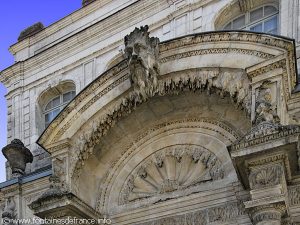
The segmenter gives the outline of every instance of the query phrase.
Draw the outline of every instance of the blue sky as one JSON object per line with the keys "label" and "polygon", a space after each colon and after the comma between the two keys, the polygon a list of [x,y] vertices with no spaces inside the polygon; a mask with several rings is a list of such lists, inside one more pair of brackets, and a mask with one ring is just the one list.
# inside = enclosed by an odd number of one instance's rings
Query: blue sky
{"label": "blue sky", "polygon": [[[12,65],[14,61],[13,57],[8,50],[9,46],[17,42],[17,39],[21,31],[37,22],[42,22],[44,26],[48,26],[53,23],[71,13],[81,7],[81,0],[42,0],[44,1],[36,0],[11,0],[7,1],[2,1],[0,7],[0,71]],[[6,124],[7,120],[6,102],[4,96],[7,92],[3,84],[0,83],[0,150],[6,145],[7,128]],[[1,152],[0,157],[0,182],[5,181],[5,159]]]}

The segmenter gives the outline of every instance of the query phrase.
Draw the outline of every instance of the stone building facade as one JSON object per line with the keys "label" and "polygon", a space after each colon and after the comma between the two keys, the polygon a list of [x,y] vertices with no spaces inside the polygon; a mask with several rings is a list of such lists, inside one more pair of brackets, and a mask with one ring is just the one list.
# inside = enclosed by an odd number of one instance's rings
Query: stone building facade
{"label": "stone building facade", "polygon": [[83,1],[83,7],[46,28],[39,23],[22,32],[17,43],[9,48],[15,59],[15,64],[1,72],[0,81],[8,88],[8,145],[2,150],[8,160],[7,167],[7,181],[0,184],[0,214],[2,218],[17,219],[38,217],[43,218],[66,218],[70,216],[85,219],[109,218],[113,224],[167,225],[242,224],[300,224],[300,78],[297,74],[297,58],[300,54],[300,4],[299,0],[128,0]]}

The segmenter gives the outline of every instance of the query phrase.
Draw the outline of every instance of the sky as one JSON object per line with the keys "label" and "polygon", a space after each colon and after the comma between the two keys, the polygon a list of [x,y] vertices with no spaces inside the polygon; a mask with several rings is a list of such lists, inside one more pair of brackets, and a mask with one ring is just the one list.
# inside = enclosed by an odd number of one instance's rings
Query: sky
{"label": "sky", "polygon": [[[45,27],[55,22],[80,8],[81,6],[81,0],[42,0],[44,1],[36,0],[11,0],[7,1],[2,1],[0,7],[0,71],[8,67],[14,63],[13,57],[8,50],[10,46],[17,42],[17,39],[21,31],[37,22],[42,22]],[[7,107],[5,97],[7,91],[3,84],[0,83],[0,150],[7,144]],[[5,174],[5,158],[0,151],[0,182],[6,181]]]}

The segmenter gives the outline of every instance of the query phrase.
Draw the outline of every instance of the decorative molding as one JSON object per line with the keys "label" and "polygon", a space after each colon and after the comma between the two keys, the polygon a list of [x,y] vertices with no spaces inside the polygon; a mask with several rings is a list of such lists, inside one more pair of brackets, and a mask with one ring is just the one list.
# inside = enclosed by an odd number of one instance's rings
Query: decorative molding
{"label": "decorative molding", "polygon": [[241,149],[251,147],[251,146],[269,142],[277,139],[299,134],[300,132],[300,126],[296,125],[287,125],[285,126],[277,124],[274,124],[270,122],[263,122],[252,128],[250,132],[246,134],[243,138],[239,140],[230,147],[231,151],[238,151]]}
{"label": "decorative molding", "polygon": [[247,75],[252,79],[263,74],[276,69],[281,68],[285,68],[286,66],[286,62],[287,60],[285,58],[280,60],[267,65],[248,72],[247,70]]}
{"label": "decorative molding", "polygon": [[295,185],[297,186],[290,186],[288,187],[288,191],[289,203],[291,206],[300,205],[300,185]]}
{"label": "decorative molding", "polygon": [[253,0],[238,0],[241,12],[245,13],[246,12],[252,9],[254,5],[253,2]]}
{"label": "decorative molding", "polygon": [[56,152],[60,150],[65,149],[70,147],[70,144],[68,143],[64,143],[57,145],[53,147],[48,148],[48,151],[51,152]]}
{"label": "decorative molding", "polygon": [[202,43],[223,42],[232,42],[230,41],[239,42],[246,42],[253,43],[257,44],[257,43],[265,45],[269,45],[273,47],[284,49],[289,51],[293,51],[293,46],[292,42],[282,39],[270,36],[266,34],[260,34],[244,31],[218,31],[214,32],[211,32],[199,34],[195,34],[187,36],[177,39],[167,41],[160,44],[160,52],[163,53],[170,50],[194,45]]}
{"label": "decorative molding", "polygon": [[244,202],[244,204],[247,209],[252,208],[259,206],[267,206],[276,203],[280,202],[284,202],[286,197],[286,193],[278,195],[269,197],[265,197],[258,199],[248,201]]}
{"label": "decorative molding", "polygon": [[207,223],[207,215],[206,211],[202,210],[204,211],[198,211],[185,214],[181,215],[172,216],[156,220],[153,221],[140,224],[136,224],[139,225],[206,225]]}
{"label": "decorative molding", "polygon": [[270,204],[266,205],[258,206],[255,207],[250,210],[250,214],[252,218],[253,224],[255,225],[261,222],[263,222],[267,224],[272,222],[273,221],[279,222],[280,224],[282,216],[286,213],[286,207],[284,203],[273,203],[275,204]]}
{"label": "decorative molding", "polygon": [[[223,97],[227,93],[233,98],[234,98],[238,105],[242,105],[248,113],[250,110],[250,100],[251,92],[249,88],[249,81],[246,75],[241,71],[235,73],[231,73],[226,71],[212,70],[202,70],[197,69],[195,70],[178,72],[171,76],[166,75],[158,82],[158,94],[162,96],[169,94],[174,94],[188,90],[194,91],[197,90],[205,89],[209,92],[215,91]],[[94,121],[90,122],[90,128],[88,128],[89,132],[81,135],[77,139],[74,150],[72,160],[77,174],[82,165],[83,161],[87,159],[92,152],[93,148],[108,131],[119,119],[132,112],[139,105],[144,101],[139,94],[131,92],[121,99],[115,102],[115,104],[106,109],[106,114],[101,118]],[[70,173],[74,174],[73,168]]]}
{"label": "decorative molding", "polygon": [[[96,210],[100,212],[105,206],[107,202],[108,198],[108,188],[111,183],[116,171],[120,168],[121,163],[131,156],[134,152],[137,146],[141,141],[145,142],[147,140],[151,139],[152,135],[155,135],[169,132],[176,129],[183,128],[198,128],[207,129],[217,133],[232,142],[239,138],[239,134],[237,133],[231,128],[222,122],[214,120],[207,118],[185,118],[187,119],[174,120],[166,122],[159,122],[151,128],[146,129],[137,136],[135,140],[130,143],[126,146],[124,146],[124,150],[116,160],[112,162],[110,167],[107,171],[102,180],[103,180],[98,197],[96,206]],[[80,175],[80,171],[78,167],[73,174],[73,182],[75,186]],[[224,135],[226,131],[230,135]]]}
{"label": "decorative molding", "polygon": [[[108,80],[114,76],[118,77],[117,76],[124,71],[127,67],[127,62],[123,61],[119,64],[120,68],[119,69],[113,68],[107,71],[107,73],[101,75],[97,80],[90,84],[89,88],[85,88],[86,92],[82,95],[77,95],[71,103],[65,108],[61,114],[58,115],[59,119],[55,119],[46,130],[44,134],[39,141],[40,143],[45,141],[44,136],[46,137],[50,135],[54,131],[55,127],[59,125],[82,101],[91,94],[96,92],[96,89],[108,82]],[[83,112],[87,110],[90,106],[106,94],[125,81],[129,79],[129,74],[125,74],[114,82],[95,95],[84,105],[76,112],[74,116],[70,118],[66,124],[60,129],[53,139],[53,141],[57,141],[60,136],[65,133],[66,130],[70,127],[74,120],[78,119]]]}
{"label": "decorative molding", "polygon": [[152,221],[139,224],[137,225],[198,225],[215,224],[223,224],[232,221],[236,221],[237,217],[244,215],[247,215],[244,208],[242,202],[230,202],[230,203],[211,208],[205,210],[188,213],[180,215],[172,216]]}
{"label": "decorative molding", "polygon": [[213,153],[202,147],[190,145],[176,145],[156,152],[140,163],[130,175],[125,182],[121,191],[119,199],[119,204],[121,205],[164,193],[172,192],[178,190],[186,189],[192,186],[211,181],[222,179],[224,175],[221,163]]}
{"label": "decorative molding", "polygon": [[223,223],[227,221],[234,220],[239,216],[241,215],[245,215],[246,213],[245,209],[242,202],[238,202],[234,203],[231,203],[216,207],[208,209],[208,215],[209,221],[210,223],[217,222],[221,222]]}
{"label": "decorative molding", "polygon": [[214,92],[218,93],[222,98],[227,94],[231,97],[238,106],[242,106],[249,115],[250,113],[251,101],[250,97],[251,95],[250,82],[247,76],[243,70],[238,70],[234,72],[230,71],[217,69],[207,68],[203,68],[201,69],[192,69],[174,72],[170,74],[165,74],[159,82],[159,95],[173,94],[177,94],[180,92],[187,91],[206,90],[210,94]]}
{"label": "decorative molding", "polygon": [[177,60],[179,59],[186,58],[194,56],[212,54],[221,54],[234,53],[247,55],[256,56],[265,59],[270,59],[274,57],[274,55],[254,50],[245,49],[231,48],[212,48],[210,49],[203,49],[190,51],[176,54],[162,58],[160,60],[161,63],[165,63],[171,61]]}
{"label": "decorative molding", "polygon": [[[192,35],[178,39],[165,42],[159,44],[161,54],[167,51],[172,49],[181,47],[190,46],[201,43],[207,43],[219,41],[229,42],[233,41],[237,41],[268,45],[279,48],[283,49],[288,50],[288,61],[292,60],[293,56],[293,44],[286,40],[265,35],[246,32],[211,32],[198,35]],[[74,108],[82,100],[91,93],[95,92],[95,89],[92,87],[98,87],[103,85],[99,83],[99,79],[101,80],[107,77],[107,73],[112,72],[110,70],[99,77],[96,81],[92,83],[90,87],[85,89],[80,95],[76,97],[74,101],[66,108],[50,126],[45,132],[38,143],[43,143],[48,137],[50,133],[53,133],[53,129],[59,125],[62,121]],[[291,65],[289,68],[290,72],[285,69],[283,75],[285,83],[284,87],[286,91],[288,91],[290,87],[294,85],[296,77],[292,76],[289,86],[289,79],[287,73],[291,74],[295,74],[294,67]],[[120,64],[112,68],[114,70],[119,70]],[[285,92],[288,100],[290,94],[289,92]],[[123,62],[123,66],[127,67],[127,63]],[[70,118],[69,122],[73,120],[75,118]],[[60,132],[64,132],[65,128]],[[294,62],[288,62],[291,64]]]}
{"label": "decorative molding", "polygon": [[282,183],[282,181],[284,174],[284,169],[282,165],[274,165],[270,165],[251,168],[250,169],[249,181],[251,190],[255,189],[266,188],[264,187],[274,186]]}

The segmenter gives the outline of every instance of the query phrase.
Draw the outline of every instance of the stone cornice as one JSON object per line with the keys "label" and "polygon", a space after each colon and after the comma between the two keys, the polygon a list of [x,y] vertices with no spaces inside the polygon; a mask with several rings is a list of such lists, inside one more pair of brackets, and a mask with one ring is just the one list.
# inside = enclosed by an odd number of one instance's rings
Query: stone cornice
{"label": "stone cornice", "polygon": [[33,45],[50,36],[54,34],[60,30],[65,28],[73,23],[74,23],[92,13],[96,11],[100,8],[107,4],[108,4],[114,1],[115,0],[102,0],[100,1],[96,1],[91,5],[79,9],[75,11],[54,23],[45,28],[45,29],[34,36],[34,38],[27,38],[12,45],[9,50],[12,54],[16,54],[19,51],[25,48]]}
{"label": "stone cornice", "polygon": [[233,153],[242,149],[248,148],[252,146],[261,144],[271,142],[274,140],[282,138],[286,138],[290,136],[298,136],[300,132],[300,127],[296,125],[289,125],[287,126],[277,125],[265,122],[265,123],[260,124],[256,127],[252,128],[253,129],[240,140],[233,144],[230,148],[232,153]]}
{"label": "stone cornice", "polygon": [[[67,216],[71,216],[67,214],[69,213],[67,212],[74,212],[72,213],[81,212],[79,216],[82,216],[83,211],[86,217],[97,219],[100,218],[100,214],[72,193],[64,192],[62,192],[58,194],[57,193],[46,198],[40,198],[31,203],[30,203],[29,207],[36,212],[35,213],[35,214],[41,217],[47,217],[48,215],[55,216],[55,214],[59,214],[57,218]],[[58,213],[55,213],[55,209],[60,206],[60,209]],[[62,213],[60,212],[66,212],[64,213],[60,214]]]}

